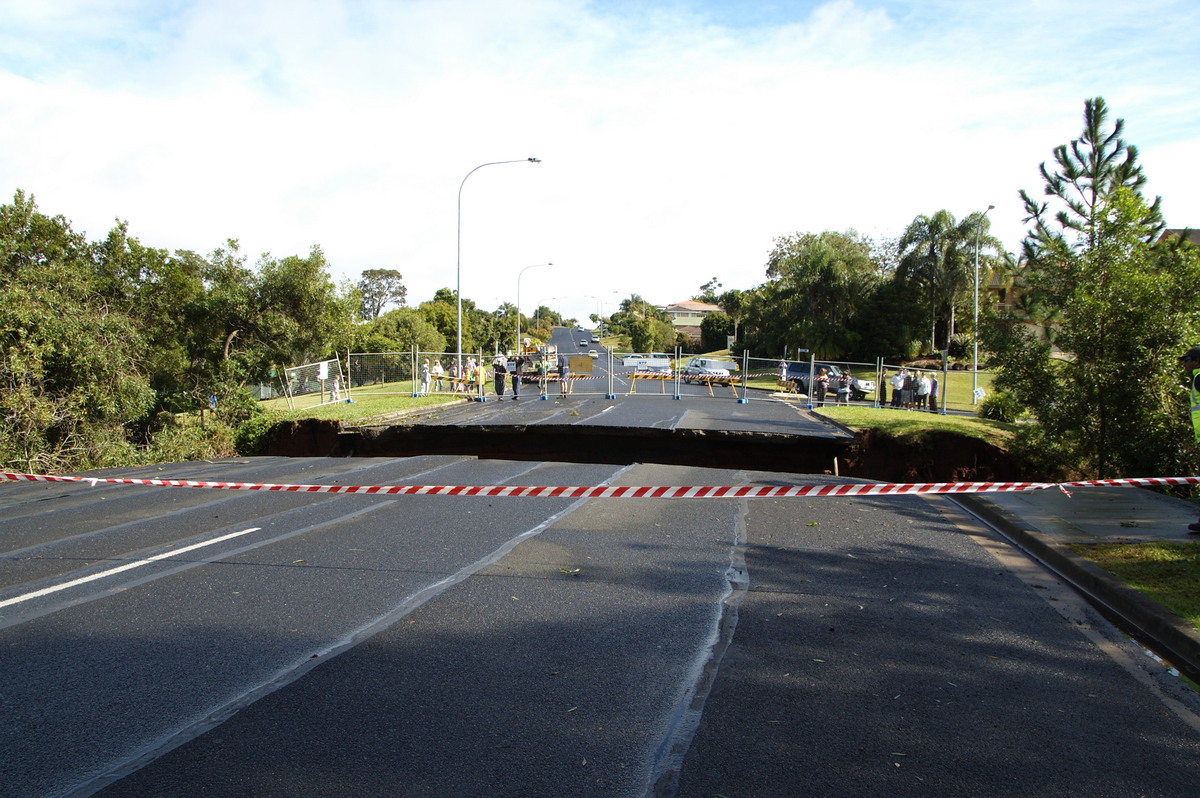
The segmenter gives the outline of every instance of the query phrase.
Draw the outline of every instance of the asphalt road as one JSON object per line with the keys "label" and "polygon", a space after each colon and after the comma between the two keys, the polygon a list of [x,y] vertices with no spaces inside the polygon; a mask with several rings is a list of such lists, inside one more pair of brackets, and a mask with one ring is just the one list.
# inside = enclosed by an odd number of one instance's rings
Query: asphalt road
{"label": "asphalt road", "polygon": [[[591,500],[257,492],[99,484],[0,483],[0,711],[0,782],[5,796],[742,796],[983,795],[1194,796],[1200,793],[1200,705],[1188,687],[1138,650],[1072,594],[944,497],[673,500]],[[295,484],[382,485],[648,485],[793,484],[831,478],[648,465],[630,467],[416,457],[403,459],[249,459],[131,469],[120,476]],[[507,413],[527,412],[523,403],[504,403]]]}

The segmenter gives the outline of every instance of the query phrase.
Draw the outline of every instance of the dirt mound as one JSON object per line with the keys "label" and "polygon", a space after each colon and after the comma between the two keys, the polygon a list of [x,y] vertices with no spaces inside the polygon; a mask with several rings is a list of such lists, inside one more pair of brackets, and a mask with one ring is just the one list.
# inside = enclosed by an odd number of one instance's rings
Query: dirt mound
{"label": "dirt mound", "polygon": [[1025,472],[1006,451],[979,439],[950,432],[938,431],[929,432],[916,441],[866,430],[858,433],[855,447],[849,455],[850,461],[844,473],[885,482],[962,482],[985,481],[1028,481],[1039,479]]}

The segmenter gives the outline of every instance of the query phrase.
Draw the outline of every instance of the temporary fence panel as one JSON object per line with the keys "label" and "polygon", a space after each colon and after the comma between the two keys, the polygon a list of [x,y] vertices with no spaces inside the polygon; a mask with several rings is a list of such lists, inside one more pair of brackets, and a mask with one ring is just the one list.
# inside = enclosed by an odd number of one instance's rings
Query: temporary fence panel
{"label": "temporary fence panel", "polygon": [[284,369],[282,389],[291,409],[305,408],[339,402],[347,398],[347,381],[342,369],[340,358],[331,359]]}
{"label": "temporary fence panel", "polygon": [[[824,366],[832,377],[823,401],[825,405],[845,404],[876,407],[917,407],[916,390],[896,401],[890,380],[902,366],[882,361],[868,362],[821,359],[805,352],[800,359],[751,358],[745,353],[734,356],[683,353],[639,353],[605,350],[595,358],[577,351],[527,353],[522,376],[521,396],[600,395],[610,399],[633,394],[680,398],[684,383],[705,387],[712,398],[743,403],[762,400],[793,401],[810,408],[823,403],[809,387]],[[493,358],[480,354],[413,352],[349,353],[346,368],[347,384],[357,392],[416,396],[429,394],[460,395],[483,400],[496,397]],[[962,369],[906,366],[908,370],[936,380],[938,397],[934,412],[975,412],[990,386],[990,374]],[[507,357],[505,395],[510,397],[514,356]],[[698,361],[729,371],[727,378],[718,372],[706,374],[695,366]],[[840,372],[847,373],[850,391],[838,393]],[[567,376],[565,382],[560,369],[560,355],[566,360]],[[921,409],[930,410],[928,397]]]}
{"label": "temporary fence panel", "polygon": [[361,353],[349,353],[347,367],[352,388],[373,393],[395,393],[406,392],[411,393],[414,376],[413,365],[413,352]]}

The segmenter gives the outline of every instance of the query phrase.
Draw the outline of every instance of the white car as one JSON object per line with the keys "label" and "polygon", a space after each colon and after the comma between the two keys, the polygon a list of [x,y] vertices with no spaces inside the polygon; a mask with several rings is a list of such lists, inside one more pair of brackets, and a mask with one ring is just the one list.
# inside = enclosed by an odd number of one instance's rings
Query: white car
{"label": "white car", "polygon": [[682,372],[682,378],[685,383],[718,381],[731,379],[731,366],[736,369],[736,365],[730,361],[718,360],[710,358],[691,358],[685,366]]}
{"label": "white car", "polygon": [[588,351],[588,356],[593,359],[597,359],[599,355],[596,349],[592,349]]}

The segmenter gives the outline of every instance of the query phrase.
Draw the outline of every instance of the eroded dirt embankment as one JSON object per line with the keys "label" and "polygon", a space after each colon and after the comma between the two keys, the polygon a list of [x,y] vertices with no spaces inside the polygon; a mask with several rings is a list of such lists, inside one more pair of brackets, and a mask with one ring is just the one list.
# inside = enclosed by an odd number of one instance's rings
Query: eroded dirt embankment
{"label": "eroded dirt embankment", "polygon": [[801,473],[831,473],[888,482],[1012,481],[1035,478],[1024,474],[1006,452],[983,441],[951,433],[934,432],[915,443],[869,432],[838,439],[746,432],[681,429],[673,430],[562,425],[456,426],[399,425],[384,427],[343,427],[341,423],[308,419],[284,423],[275,429],[263,453],[278,456],[397,457],[435,454],[473,456],[483,459],[625,464],[649,463]]}

